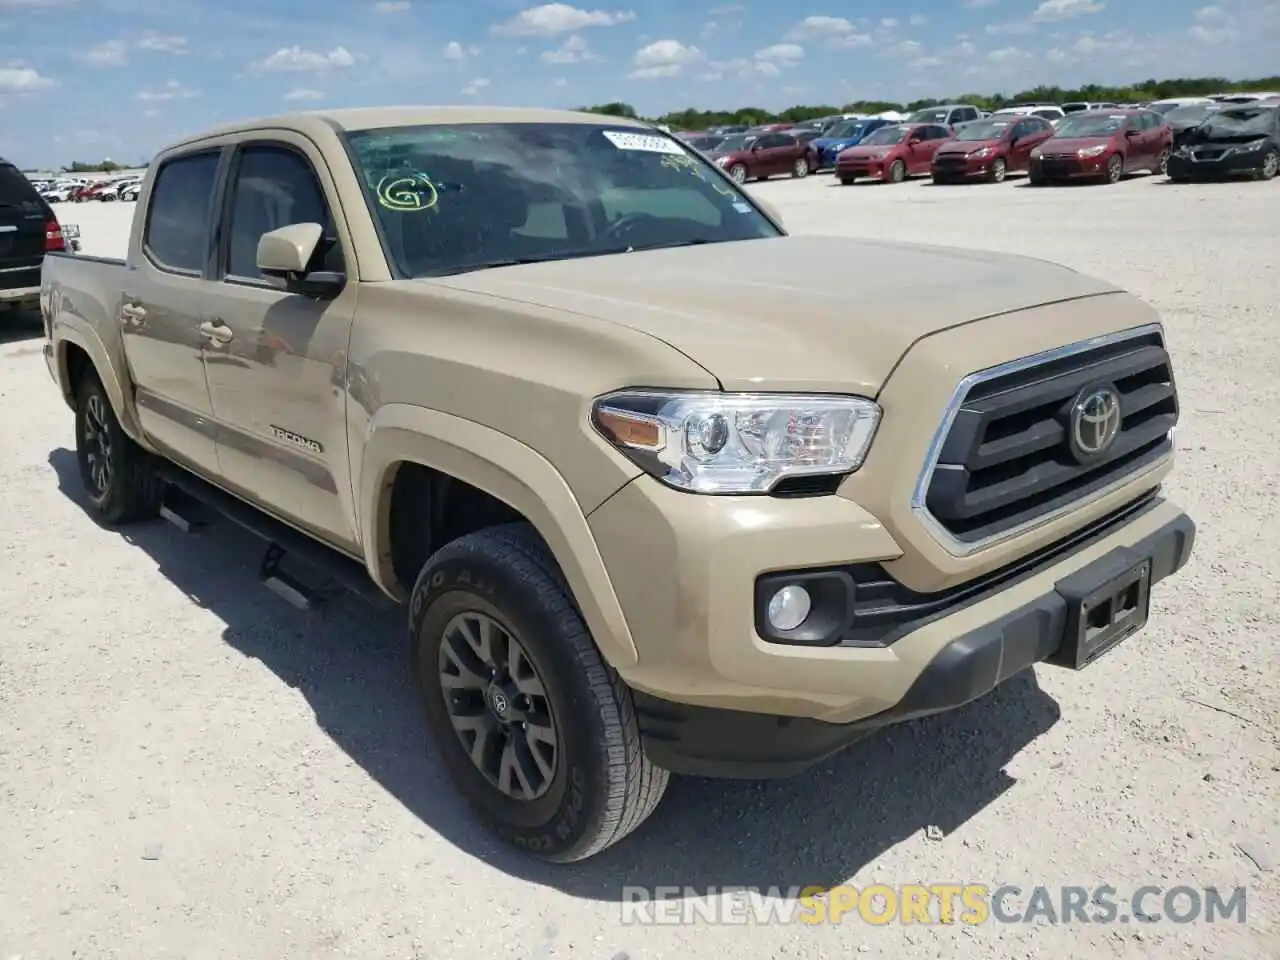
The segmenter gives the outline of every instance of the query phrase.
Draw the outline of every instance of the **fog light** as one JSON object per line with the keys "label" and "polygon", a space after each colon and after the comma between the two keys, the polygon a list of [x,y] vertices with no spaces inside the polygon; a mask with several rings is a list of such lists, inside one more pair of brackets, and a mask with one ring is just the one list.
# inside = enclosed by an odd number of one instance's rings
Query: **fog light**
{"label": "fog light", "polygon": [[804,623],[811,610],[811,599],[809,594],[802,586],[790,585],[777,591],[770,600],[768,606],[768,617],[770,625],[776,630],[785,631],[794,630]]}

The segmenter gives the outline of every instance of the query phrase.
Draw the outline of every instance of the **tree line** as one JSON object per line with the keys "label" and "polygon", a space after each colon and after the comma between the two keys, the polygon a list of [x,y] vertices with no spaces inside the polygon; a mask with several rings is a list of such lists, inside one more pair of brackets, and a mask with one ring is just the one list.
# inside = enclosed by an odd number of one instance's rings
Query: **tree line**
{"label": "tree line", "polygon": [[1280,91],[1280,75],[1251,80],[1233,81],[1219,77],[1185,78],[1160,80],[1152,79],[1128,86],[1089,84],[1073,89],[1044,85],[1012,94],[1000,92],[989,94],[965,93],[943,99],[921,99],[905,102],[859,100],[844,104],[796,105],[776,113],[760,107],[745,106],[730,110],[702,110],[691,107],[654,117],[641,117],[629,103],[617,102],[579,108],[587,112],[646,120],[683,130],[697,130],[719,125],[738,124],[795,123],[840,113],[877,113],[890,110],[909,112],[943,103],[968,103],[990,111],[1015,103],[1033,101],[1060,103],[1075,101],[1133,102],[1231,92]]}

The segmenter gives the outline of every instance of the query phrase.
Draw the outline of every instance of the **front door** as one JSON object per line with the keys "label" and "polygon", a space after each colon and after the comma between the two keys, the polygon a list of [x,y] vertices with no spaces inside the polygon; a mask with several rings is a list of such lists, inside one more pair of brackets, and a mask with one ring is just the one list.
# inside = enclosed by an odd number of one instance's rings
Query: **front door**
{"label": "front door", "polygon": [[345,272],[344,244],[317,171],[325,169],[315,148],[302,138],[282,133],[270,142],[255,141],[240,146],[234,161],[222,214],[225,248],[220,252],[218,278],[206,300],[204,321],[211,333],[205,344],[205,360],[216,421],[219,462],[227,485],[269,511],[343,549],[357,550],[346,433],[346,356],[355,307],[355,279],[332,301],[284,292],[260,273],[255,255],[262,234],[291,223],[316,222],[323,225],[328,248],[316,268]]}
{"label": "front door", "polygon": [[209,390],[202,355],[203,342],[199,330],[201,309],[210,283],[204,278],[211,244],[212,206],[222,153],[220,148],[178,155],[163,161],[157,170],[147,203],[147,220],[139,251],[132,251],[132,265],[122,270],[122,298],[118,307],[123,346],[136,392],[136,413],[146,436],[176,461],[210,477],[219,473]]}

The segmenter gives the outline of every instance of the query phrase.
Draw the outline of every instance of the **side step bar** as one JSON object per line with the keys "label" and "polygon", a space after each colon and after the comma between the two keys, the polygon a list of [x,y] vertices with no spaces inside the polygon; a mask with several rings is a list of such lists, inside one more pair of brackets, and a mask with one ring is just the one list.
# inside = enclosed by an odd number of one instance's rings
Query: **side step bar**
{"label": "side step bar", "polygon": [[395,604],[374,585],[364,565],[314,540],[175,465],[164,463],[160,465],[160,475],[166,486],[161,516],[185,533],[195,533],[210,523],[209,513],[225,518],[267,542],[259,573],[264,585],[295,606],[310,610],[324,601],[328,593],[324,587],[313,587],[283,569],[282,564],[286,557],[291,558],[340,587],[379,607],[389,607]]}

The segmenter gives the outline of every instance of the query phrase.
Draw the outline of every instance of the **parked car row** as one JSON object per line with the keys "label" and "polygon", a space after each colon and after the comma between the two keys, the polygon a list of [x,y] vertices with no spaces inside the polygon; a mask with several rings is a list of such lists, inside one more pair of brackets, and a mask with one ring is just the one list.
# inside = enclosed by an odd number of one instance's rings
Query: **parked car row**
{"label": "parked car row", "polygon": [[91,181],[83,178],[61,177],[49,180],[33,180],[32,184],[43,199],[49,203],[130,200],[137,200],[141,187],[141,177],[133,174],[121,177]]}

